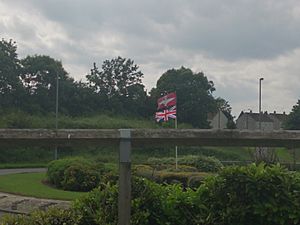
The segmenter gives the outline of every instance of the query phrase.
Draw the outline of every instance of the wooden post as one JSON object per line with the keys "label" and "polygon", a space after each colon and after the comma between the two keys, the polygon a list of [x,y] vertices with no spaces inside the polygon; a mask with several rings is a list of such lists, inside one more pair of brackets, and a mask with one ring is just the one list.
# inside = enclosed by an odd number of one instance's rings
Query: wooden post
{"label": "wooden post", "polygon": [[120,139],[119,160],[119,180],[118,213],[118,225],[130,225],[131,203],[131,133],[130,129],[120,129],[120,135],[121,141]]}

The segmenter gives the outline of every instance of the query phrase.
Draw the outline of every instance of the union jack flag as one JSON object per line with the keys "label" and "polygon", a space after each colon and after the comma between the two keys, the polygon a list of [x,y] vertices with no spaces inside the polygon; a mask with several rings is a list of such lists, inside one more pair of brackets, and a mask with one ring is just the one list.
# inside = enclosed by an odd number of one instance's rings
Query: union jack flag
{"label": "union jack flag", "polygon": [[167,121],[169,120],[169,118],[175,119],[176,117],[176,106],[171,107],[170,109],[166,109],[161,112],[156,112],[156,113],[155,117],[157,122],[162,121],[160,120]]}

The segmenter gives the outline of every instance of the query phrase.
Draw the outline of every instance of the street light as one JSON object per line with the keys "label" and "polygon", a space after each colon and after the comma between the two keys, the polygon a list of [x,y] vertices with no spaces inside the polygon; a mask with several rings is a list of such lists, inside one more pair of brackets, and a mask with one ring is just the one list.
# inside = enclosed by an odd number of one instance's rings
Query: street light
{"label": "street light", "polygon": [[[56,118],[55,119],[55,127],[57,133],[58,127],[58,101],[59,85],[59,76],[57,72],[56,77],[56,109],[55,114]],[[58,158],[58,151],[57,146],[56,144],[54,152],[54,157],[56,161]]]}
{"label": "street light", "polygon": [[261,113],[262,115],[261,110],[261,83],[263,79],[264,81],[264,78],[259,78],[259,128],[261,131]]}

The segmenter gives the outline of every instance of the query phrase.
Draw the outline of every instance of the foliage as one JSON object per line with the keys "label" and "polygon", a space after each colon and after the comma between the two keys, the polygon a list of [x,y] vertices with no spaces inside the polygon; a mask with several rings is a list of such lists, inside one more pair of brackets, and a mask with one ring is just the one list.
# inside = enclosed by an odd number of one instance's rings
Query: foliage
{"label": "foliage", "polygon": [[181,225],[206,225],[205,220],[207,213],[207,207],[199,201],[197,201],[198,197],[196,192],[188,188],[183,191],[182,187],[179,185],[166,185],[165,190],[166,194],[160,198],[163,203],[163,209],[164,217],[161,217],[167,219],[160,222],[161,225],[165,224],[170,225],[176,224]]}
{"label": "foliage", "polygon": [[22,89],[22,84],[19,78],[19,72],[21,67],[16,50],[17,50],[16,43],[12,40],[7,41],[3,39],[0,42],[0,104],[1,108],[10,108],[13,106],[21,107],[22,103],[22,98],[23,94]]}
{"label": "foliage", "polygon": [[199,171],[208,172],[216,172],[220,170],[223,166],[221,162],[217,159],[215,157],[211,157],[201,156],[202,155],[197,156],[189,155],[190,156],[185,156],[179,159],[179,163],[181,164],[193,166],[199,170]]}
{"label": "foliage", "polygon": [[[171,225],[175,224],[184,225],[188,224],[190,225],[197,224],[205,218],[205,206],[201,204],[196,205],[197,193],[189,188],[183,191],[181,185],[160,185],[153,182],[142,179],[135,178],[133,183],[132,198],[132,202],[131,225],[149,225]],[[76,214],[80,215],[81,220],[79,224],[84,225],[90,224],[91,225],[117,225],[117,197],[118,189],[116,185],[107,184],[98,189],[93,190],[89,195],[76,201],[74,207]]]}
{"label": "foliage", "polygon": [[38,147],[0,147],[1,154],[0,155],[0,162],[2,166],[4,162],[6,165],[10,164],[15,164],[17,163],[23,165],[27,164],[31,164],[30,168],[31,167],[35,165],[43,165],[44,168],[48,161],[49,161],[54,158],[53,157],[53,149],[42,148]]}
{"label": "foliage", "polygon": [[[178,160],[178,164],[181,165],[186,165],[194,167],[198,169],[198,171],[209,172],[215,172],[219,170],[223,167],[222,163],[217,159],[215,157],[209,156],[209,157],[201,155],[195,156],[197,155],[186,155],[188,156],[179,157]],[[162,165],[174,164],[176,159],[172,158],[149,158],[148,161],[151,165],[161,166]]]}
{"label": "foliage", "polygon": [[[98,188],[89,193],[89,195],[76,201],[74,207],[75,212],[81,217],[80,225],[112,225],[117,224],[117,214],[118,206],[117,208],[118,186],[109,184],[103,184]],[[164,216],[162,209],[162,203],[159,198],[163,196],[164,190],[162,186],[146,180],[144,179],[136,178],[133,180],[132,191],[132,197],[131,224],[134,225],[152,224],[153,225],[160,224]]]}
{"label": "foliage", "polygon": [[[95,62],[92,68],[90,74],[86,75],[87,82],[73,80],[64,68],[62,62],[46,55],[29,55],[21,59],[18,58],[16,43],[11,40],[7,41],[3,39],[0,43],[0,110],[5,111],[9,110],[26,112],[32,115],[51,113],[55,113],[56,99],[59,105],[59,113],[62,115],[73,116],[94,115],[98,113],[111,113],[115,115],[126,115],[137,116],[141,118],[148,118],[153,117],[156,107],[157,98],[166,93],[176,91],[178,98],[178,116],[180,123],[188,124],[200,128],[208,128],[207,113],[216,111],[218,103],[222,103],[223,110],[230,116],[231,109],[228,102],[220,98],[216,100],[212,95],[215,89],[212,81],[208,81],[207,77],[202,72],[194,73],[189,69],[183,67],[177,70],[173,69],[168,71],[161,76],[157,83],[157,87],[152,89],[150,97],[146,92],[142,81],[143,74],[139,69],[132,59],[123,58],[119,56],[110,60],[105,60],[99,69]],[[159,124],[163,127],[169,127],[174,124],[169,123]],[[13,126],[27,126],[31,124],[23,124],[17,123]],[[56,97],[56,90],[58,90],[58,100]],[[232,122],[229,126],[234,126]]]}
{"label": "foliage", "polygon": [[99,165],[96,165],[92,162],[86,159],[80,158],[69,158],[63,159],[53,161],[49,163],[48,168],[47,175],[49,182],[59,188],[63,188],[64,190],[79,191],[89,191],[94,188],[99,184],[101,171],[103,170],[103,166]]}
{"label": "foliage", "polygon": [[93,68],[91,69],[91,73],[86,76],[90,88],[94,90],[94,92],[98,94],[99,98],[106,102],[106,106],[108,110],[112,110],[118,112],[126,112],[127,109],[131,110],[131,113],[142,115],[144,115],[146,106],[147,96],[141,81],[143,74],[139,69],[139,67],[135,64],[133,60],[124,58],[120,57],[109,60],[105,60],[102,65],[102,70],[100,71],[95,62]]}
{"label": "foliage", "polygon": [[224,99],[219,97],[215,99],[217,105],[217,109],[223,112],[224,114],[227,118],[228,119],[227,126],[228,129],[235,129],[236,127],[236,125],[234,121],[234,118],[231,113],[232,108],[231,107],[227,101]]}
{"label": "foliage", "polygon": [[292,130],[299,130],[300,128],[300,100],[298,100],[297,104],[293,106],[292,110],[288,116],[287,119],[284,124],[285,129]]}
{"label": "foliage", "polygon": [[208,176],[209,174],[207,173],[199,172],[198,173],[196,168],[194,167],[183,165],[178,165],[177,169],[174,168],[176,167],[169,167],[165,169],[160,170],[156,170],[159,168],[154,168],[150,166],[146,165],[136,165],[133,170],[135,175],[149,179],[158,183],[165,184],[180,184],[184,187],[187,187],[198,188],[201,183],[204,179],[204,177]]}
{"label": "foliage", "polygon": [[7,41],[3,39],[0,42],[0,102],[1,110],[20,110],[32,114],[55,112],[56,98],[56,91],[58,87],[59,99],[59,111],[61,114],[74,116],[108,111],[117,114],[125,114],[143,117],[149,117],[149,99],[141,81],[143,75],[133,60],[120,57],[104,61],[102,67],[102,71],[99,71],[96,64],[87,77],[88,82],[74,81],[63,67],[62,62],[54,59],[46,55],[29,55],[22,59],[18,59],[16,43],[11,40]]}
{"label": "foliage", "polygon": [[288,171],[279,166],[266,166],[263,164],[257,166],[253,164],[247,167],[233,167],[224,169],[218,176],[211,177],[198,189],[199,199],[199,203],[204,204],[208,207],[209,211],[206,224],[230,225],[250,225],[255,224],[259,225],[288,224],[299,224],[300,218],[300,182],[299,175]]}
{"label": "foliage", "polygon": [[66,111],[65,107],[65,103],[70,100],[72,94],[66,90],[72,87],[74,81],[69,77],[67,73],[64,69],[61,62],[54,59],[48,56],[40,55],[35,55],[33,56],[28,56],[20,61],[22,68],[20,76],[25,89],[27,97],[26,101],[26,105],[24,106],[24,110],[31,113],[35,111],[44,112],[54,112],[56,99],[57,79],[59,79],[59,91],[60,111],[62,112]]}
{"label": "foliage", "polygon": [[199,147],[181,146],[179,149],[181,156],[182,154],[189,155],[197,155],[212,156],[220,160],[221,161],[226,161],[231,160],[240,161],[248,159],[250,159],[250,157],[247,151],[242,147]]}
{"label": "foliage", "polygon": [[199,73],[193,73],[192,70],[182,67],[179,69],[175,69],[169,70],[162,75],[157,82],[157,87],[152,89],[150,94],[153,99],[157,99],[163,94],[171,92],[176,92],[177,94],[178,116],[178,120],[187,123],[191,124],[195,127],[204,128],[208,128],[207,115],[210,112],[216,111],[216,105],[212,94],[215,89],[212,81],[208,81],[207,77],[201,72]]}
{"label": "foliage", "polygon": [[34,212],[29,216],[21,215],[19,216],[7,215],[2,218],[1,219],[1,224],[10,225],[78,225],[78,217],[74,213],[72,210],[67,210],[51,207],[53,208],[50,208],[46,211],[38,211]]}
{"label": "foliage", "polygon": [[206,176],[208,176],[208,174],[207,173],[199,172],[179,172],[181,171],[173,172],[162,171],[155,173],[152,179],[159,183],[174,184],[181,184],[183,187],[198,188],[199,186],[203,181]]}
{"label": "foliage", "polygon": [[[272,166],[267,166],[263,164],[258,166],[254,164],[246,167],[230,167],[220,171],[218,175],[212,176],[204,180],[200,187],[195,190],[187,188],[183,189],[181,185],[160,185],[145,179],[137,178],[133,177],[131,210],[131,225],[171,225],[175,224],[182,225],[259,225],[274,225],[299,224],[300,218],[300,178],[299,174],[288,171],[278,165]],[[34,222],[30,223],[23,223],[33,218],[41,224],[54,224],[50,221],[64,221],[68,224],[69,220],[78,225],[117,225],[118,197],[118,186],[110,183],[102,184],[99,188],[95,189],[87,195],[80,199],[76,200],[70,211],[65,212],[43,213],[36,214],[38,217],[18,217],[6,219],[8,225],[13,224],[35,224]]]}
{"label": "foliage", "polygon": [[[77,117],[65,116],[59,115],[58,122],[59,128],[80,129],[102,129],[109,128],[113,129],[122,128],[156,128],[155,124],[151,121],[146,119],[140,118],[135,118],[127,116],[113,115],[103,113],[92,116],[86,117]],[[31,115],[27,113],[19,111],[15,111],[13,112],[9,112],[1,113],[0,122],[0,128],[46,128],[50,129],[55,127],[55,114]]]}
{"label": "foliage", "polygon": [[89,191],[94,188],[96,187],[100,180],[100,175],[98,171],[88,167],[88,166],[82,164],[78,164],[76,165],[72,165],[67,168],[64,172],[64,178],[62,182],[61,183],[62,187],[66,190],[77,191]]}

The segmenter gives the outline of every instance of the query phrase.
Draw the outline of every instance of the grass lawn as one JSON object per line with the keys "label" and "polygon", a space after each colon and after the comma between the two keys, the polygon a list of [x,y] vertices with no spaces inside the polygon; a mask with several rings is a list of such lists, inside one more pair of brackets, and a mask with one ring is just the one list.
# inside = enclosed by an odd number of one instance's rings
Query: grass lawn
{"label": "grass lawn", "polygon": [[42,168],[47,166],[47,163],[0,163],[0,169],[4,169],[19,168]]}
{"label": "grass lawn", "polygon": [[26,196],[36,197],[41,198],[55,199],[66,200],[73,200],[87,194],[82,192],[75,192],[59,190],[48,186],[42,183],[42,180],[45,179],[46,175],[45,173],[25,173],[23,174],[16,174],[4,175],[0,176],[0,192],[4,192]]}

